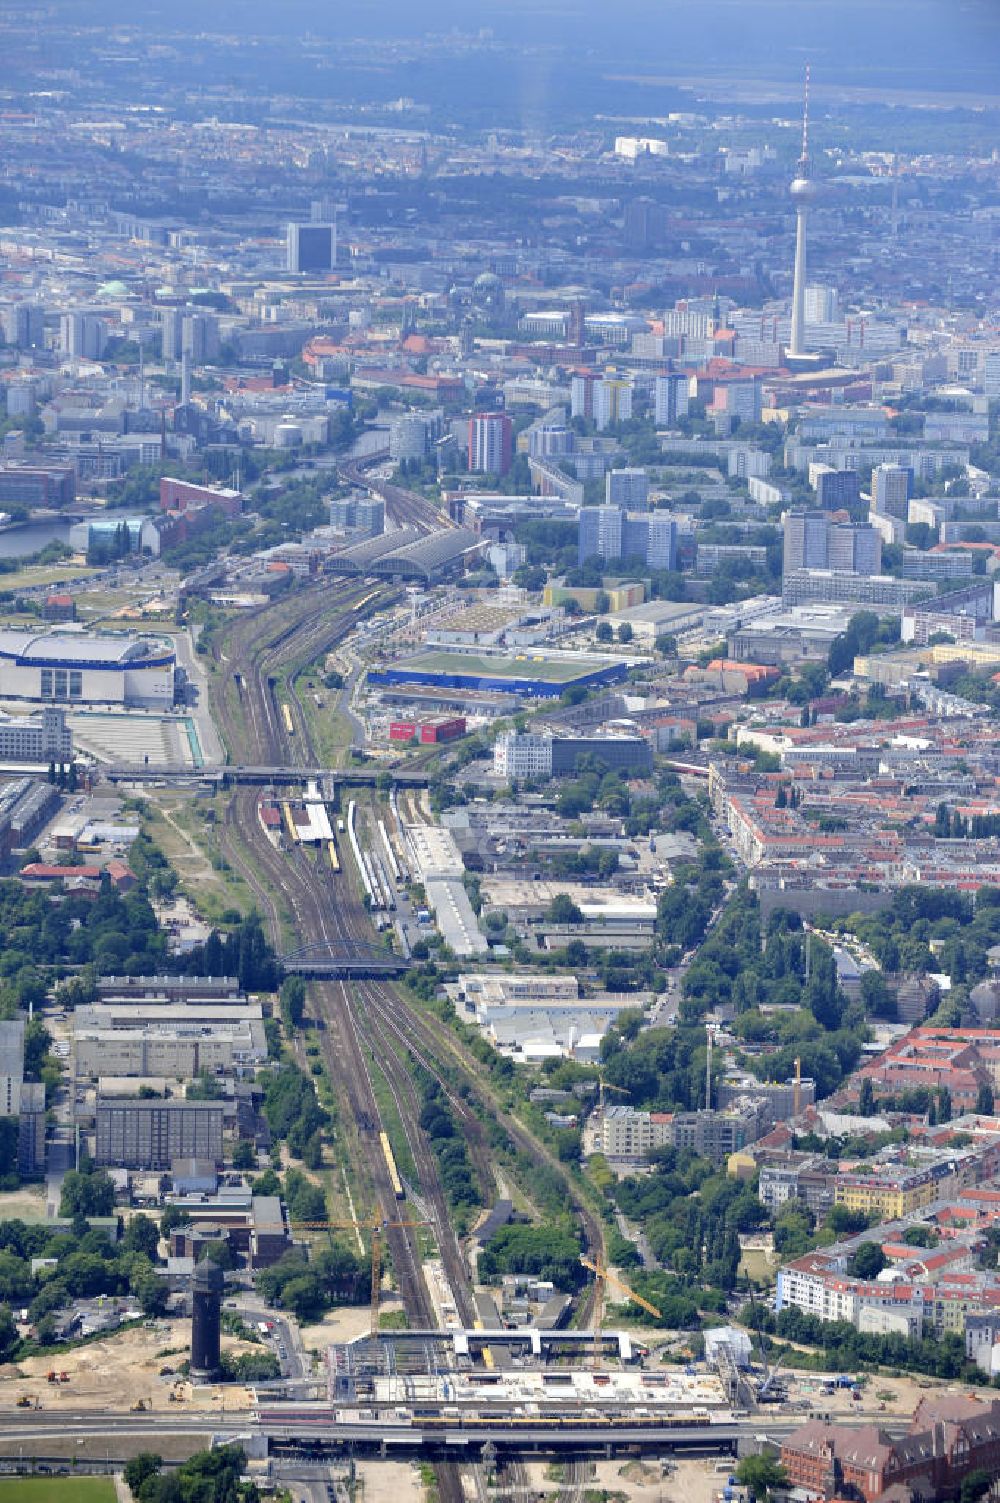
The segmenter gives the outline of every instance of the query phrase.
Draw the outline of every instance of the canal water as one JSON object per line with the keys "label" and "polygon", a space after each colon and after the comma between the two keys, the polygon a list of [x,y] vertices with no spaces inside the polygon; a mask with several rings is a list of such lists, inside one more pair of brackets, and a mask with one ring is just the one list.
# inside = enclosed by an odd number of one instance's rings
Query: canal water
{"label": "canal water", "polygon": [[68,543],[70,529],[73,524],[68,520],[54,520],[19,524],[0,530],[0,558],[16,558],[37,553],[50,542],[57,541]]}

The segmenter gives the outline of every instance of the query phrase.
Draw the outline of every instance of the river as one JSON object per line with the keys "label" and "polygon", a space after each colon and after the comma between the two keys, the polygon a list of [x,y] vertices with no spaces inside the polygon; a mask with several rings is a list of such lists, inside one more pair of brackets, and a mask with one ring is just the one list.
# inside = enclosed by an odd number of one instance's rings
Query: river
{"label": "river", "polygon": [[0,558],[15,558],[37,553],[48,543],[53,541],[68,542],[70,529],[73,524],[68,520],[55,520],[18,524],[6,529],[0,529]]}

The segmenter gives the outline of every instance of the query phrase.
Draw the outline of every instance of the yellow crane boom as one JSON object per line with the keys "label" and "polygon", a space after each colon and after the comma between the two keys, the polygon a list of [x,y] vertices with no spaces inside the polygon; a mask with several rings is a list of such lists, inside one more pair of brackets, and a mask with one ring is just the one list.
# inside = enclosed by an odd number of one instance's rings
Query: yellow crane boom
{"label": "yellow crane boom", "polygon": [[609,1283],[626,1295],[628,1299],[637,1304],[656,1318],[661,1318],[662,1312],[654,1305],[629,1287],[625,1282],[606,1267],[581,1254],[579,1260],[582,1265],[595,1275],[594,1313],[593,1322],[593,1363],[595,1368],[600,1367],[602,1354],[602,1335],[605,1286]]}
{"label": "yellow crane boom", "polygon": [[305,1230],[338,1230],[345,1229],[368,1230],[371,1234],[371,1261],[370,1330],[373,1337],[378,1334],[382,1262],[382,1234],[389,1229],[422,1227],[432,1224],[425,1220],[385,1220],[377,1217],[365,1220],[358,1219],[341,1221],[289,1221],[289,1227]]}
{"label": "yellow crane boom", "polygon": [[617,1094],[626,1095],[632,1094],[628,1089],[617,1086],[607,1081],[603,1073],[599,1074],[599,1109],[603,1112],[605,1091],[611,1091]]}

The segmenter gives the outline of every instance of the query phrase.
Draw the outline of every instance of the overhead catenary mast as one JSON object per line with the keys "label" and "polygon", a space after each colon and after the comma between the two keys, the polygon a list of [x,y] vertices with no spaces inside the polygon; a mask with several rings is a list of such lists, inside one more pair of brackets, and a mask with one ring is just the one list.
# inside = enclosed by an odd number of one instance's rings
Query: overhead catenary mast
{"label": "overhead catenary mast", "polygon": [[793,357],[805,356],[805,293],[807,270],[807,228],[808,208],[815,195],[815,185],[812,179],[809,151],[809,105],[811,70],[807,64],[805,76],[801,154],[796,167],[796,175],[790,186],[790,192],[796,208],[796,238],[790,339],[788,353]]}

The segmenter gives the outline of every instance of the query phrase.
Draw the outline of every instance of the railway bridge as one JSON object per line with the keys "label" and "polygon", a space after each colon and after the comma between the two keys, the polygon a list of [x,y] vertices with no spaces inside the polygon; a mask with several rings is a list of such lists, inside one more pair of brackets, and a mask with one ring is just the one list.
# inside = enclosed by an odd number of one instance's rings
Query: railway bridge
{"label": "railway bridge", "polygon": [[296,974],[308,979],[350,979],[394,977],[403,974],[410,964],[406,959],[382,948],[346,941],[336,945],[314,943],[279,957],[286,974]]}

